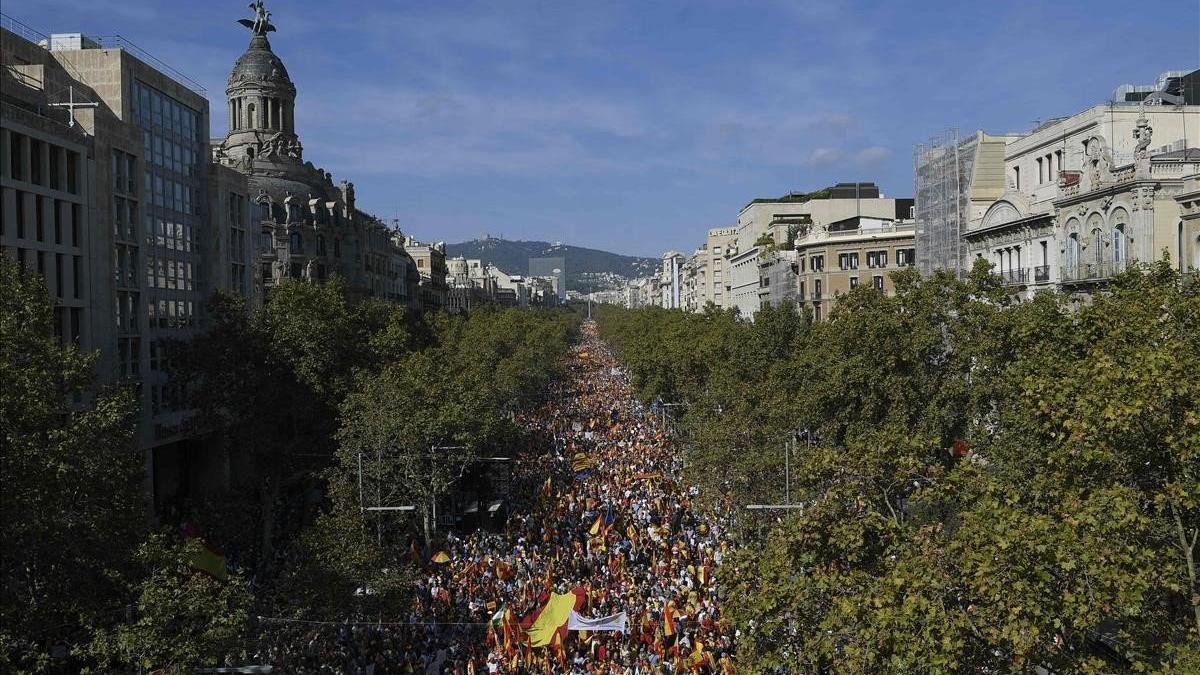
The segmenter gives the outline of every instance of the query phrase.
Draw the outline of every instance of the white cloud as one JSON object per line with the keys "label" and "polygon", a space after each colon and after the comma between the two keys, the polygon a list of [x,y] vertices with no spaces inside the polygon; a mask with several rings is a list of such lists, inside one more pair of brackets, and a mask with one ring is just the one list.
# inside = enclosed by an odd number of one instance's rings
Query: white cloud
{"label": "white cloud", "polygon": [[891,156],[891,149],[880,146],[871,146],[862,149],[853,154],[853,162],[860,167],[865,168],[875,168],[879,166]]}
{"label": "white cloud", "polygon": [[816,167],[827,167],[836,165],[841,163],[845,159],[845,154],[840,148],[818,147],[809,152],[805,160],[806,164]]}

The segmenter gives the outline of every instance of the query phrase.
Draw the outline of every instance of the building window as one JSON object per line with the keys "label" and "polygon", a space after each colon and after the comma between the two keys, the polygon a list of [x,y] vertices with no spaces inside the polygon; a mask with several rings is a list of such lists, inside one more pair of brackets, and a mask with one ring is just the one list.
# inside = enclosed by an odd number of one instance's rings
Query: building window
{"label": "building window", "polygon": [[822,271],[823,269],[823,265],[824,255],[816,255],[810,257],[810,267],[813,272]]}
{"label": "building window", "polygon": [[290,252],[294,254],[301,254],[304,252],[302,235],[298,232],[293,232],[290,236],[289,240],[290,244]]}
{"label": "building window", "polygon": [[880,275],[876,275],[872,277],[872,284],[874,289],[882,291],[884,288],[884,277]]}
{"label": "building window", "polygon": [[859,280],[858,276],[850,276],[849,279],[849,288],[852,290],[858,288]]}
{"label": "building window", "polygon": [[318,235],[316,241],[316,251],[317,255],[325,255],[326,251],[325,242],[323,235]]}

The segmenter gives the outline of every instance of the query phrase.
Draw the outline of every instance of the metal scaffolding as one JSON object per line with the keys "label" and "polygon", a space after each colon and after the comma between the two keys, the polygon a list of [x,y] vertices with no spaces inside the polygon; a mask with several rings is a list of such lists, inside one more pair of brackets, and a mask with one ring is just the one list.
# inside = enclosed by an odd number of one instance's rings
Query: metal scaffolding
{"label": "metal scaffolding", "polygon": [[961,235],[969,218],[971,177],[976,153],[977,135],[961,141],[957,128],[952,128],[925,143],[916,145],[914,151],[914,183],[916,230],[915,242],[917,267],[926,276],[938,270],[954,271],[958,276],[964,274],[962,239]]}

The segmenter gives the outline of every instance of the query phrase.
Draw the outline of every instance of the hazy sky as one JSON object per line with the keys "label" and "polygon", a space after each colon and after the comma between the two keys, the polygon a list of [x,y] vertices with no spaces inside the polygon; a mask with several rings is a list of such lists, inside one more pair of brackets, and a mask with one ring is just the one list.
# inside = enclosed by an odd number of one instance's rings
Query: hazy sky
{"label": "hazy sky", "polygon": [[[295,122],[309,160],[356,185],[360,206],[425,239],[458,241],[482,234],[557,241],[651,256],[673,247],[687,252],[702,242],[705,228],[730,225],[747,200],[855,180],[875,180],[888,195],[912,195],[912,145],[950,126],[999,132],[1029,129],[1037,120],[1068,114],[1108,99],[1116,85],[1150,83],[1160,71],[1200,65],[1200,3],[1195,0],[1011,2],[839,2],[665,2],[452,2],[267,0],[278,30],[270,39],[299,89]],[[205,85],[213,105],[213,135],[225,134],[224,79],[249,38],[236,19],[248,16],[247,1],[5,0],[4,12],[40,31],[122,35]]]}

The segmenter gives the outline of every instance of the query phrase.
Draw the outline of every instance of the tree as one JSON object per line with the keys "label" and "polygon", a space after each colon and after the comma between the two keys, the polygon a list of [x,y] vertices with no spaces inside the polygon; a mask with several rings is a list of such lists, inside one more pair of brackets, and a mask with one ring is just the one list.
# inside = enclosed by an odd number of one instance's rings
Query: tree
{"label": "tree", "polygon": [[137,405],[131,392],[121,387],[92,389],[94,355],[83,353],[75,344],[62,344],[54,334],[52,303],[41,281],[25,274],[8,257],[0,256],[0,373],[0,428],[3,434],[0,459],[0,537],[2,588],[0,595],[0,670],[40,670],[49,666],[48,651],[51,644],[84,640],[82,625],[109,621],[128,571],[127,561],[144,530],[142,459],[133,440]]}
{"label": "tree", "polygon": [[195,667],[220,665],[224,655],[235,653],[242,644],[252,597],[244,581],[236,573],[222,581],[194,569],[191,562],[200,551],[201,544],[196,539],[178,543],[162,533],[151,537],[139,548],[137,559],[143,570],[141,579],[131,590],[136,600],[130,619],[110,629],[100,629],[86,651],[106,671],[119,664],[162,670],[169,673],[190,673]]}
{"label": "tree", "polygon": [[[1128,272],[1080,308],[1051,293],[1013,305],[984,264],[964,280],[897,274],[894,298],[863,289],[843,297],[828,320],[808,328],[768,314],[760,331],[725,328],[710,315],[691,324],[688,336],[671,333],[671,320],[653,311],[602,316],[605,327],[641,384],[670,383],[692,393],[684,439],[694,445],[689,467],[701,477],[733,476],[724,486],[735,505],[777,491],[780,450],[770,440],[794,425],[816,430],[813,446],[792,456],[792,494],[805,508],[750,528],[722,577],[733,622],[740,628],[739,665],[751,670],[781,667],[804,672],[990,672],[1045,667],[1057,672],[1191,672],[1200,660],[1200,601],[1197,594],[1200,410],[1200,302],[1166,265]],[[694,350],[721,367],[697,370],[685,350]]]}

